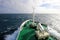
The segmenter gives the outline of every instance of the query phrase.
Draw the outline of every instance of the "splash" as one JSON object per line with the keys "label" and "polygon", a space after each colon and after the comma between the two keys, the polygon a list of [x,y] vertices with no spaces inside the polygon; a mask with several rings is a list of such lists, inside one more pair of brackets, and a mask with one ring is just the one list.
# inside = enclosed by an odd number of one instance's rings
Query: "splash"
{"label": "splash", "polygon": [[6,35],[5,40],[16,40],[19,30],[20,29],[17,30],[13,33],[9,35]]}

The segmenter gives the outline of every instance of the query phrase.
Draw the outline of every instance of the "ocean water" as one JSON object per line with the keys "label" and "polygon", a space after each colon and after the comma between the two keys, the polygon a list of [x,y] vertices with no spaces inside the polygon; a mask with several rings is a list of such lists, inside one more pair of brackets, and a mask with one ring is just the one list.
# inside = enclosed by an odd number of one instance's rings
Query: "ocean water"
{"label": "ocean water", "polygon": [[22,22],[28,19],[31,19],[32,17],[32,15],[30,14],[0,14],[0,40],[4,40],[7,34],[8,35],[14,33],[20,26]]}
{"label": "ocean water", "polygon": [[[16,40],[17,35],[19,30],[19,28],[23,21],[24,22],[25,20],[32,19],[32,14],[0,14],[0,40]],[[59,32],[60,32],[60,15],[58,14],[59,15],[53,14],[36,14],[34,19],[37,21],[39,21],[41,23],[46,24],[53,28]]]}

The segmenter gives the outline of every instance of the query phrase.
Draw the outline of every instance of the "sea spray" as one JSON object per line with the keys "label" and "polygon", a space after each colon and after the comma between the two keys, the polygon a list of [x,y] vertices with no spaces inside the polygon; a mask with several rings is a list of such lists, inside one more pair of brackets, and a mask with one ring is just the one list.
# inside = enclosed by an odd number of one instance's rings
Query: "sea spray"
{"label": "sea spray", "polygon": [[20,29],[17,30],[13,33],[9,35],[6,35],[5,40],[16,40],[19,30]]}

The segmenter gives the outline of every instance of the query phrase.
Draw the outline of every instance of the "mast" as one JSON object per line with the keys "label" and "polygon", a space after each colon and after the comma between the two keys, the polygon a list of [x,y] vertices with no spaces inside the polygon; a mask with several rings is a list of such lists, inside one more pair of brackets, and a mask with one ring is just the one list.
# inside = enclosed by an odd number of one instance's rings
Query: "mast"
{"label": "mast", "polygon": [[33,24],[34,24],[35,12],[35,8],[33,6]]}

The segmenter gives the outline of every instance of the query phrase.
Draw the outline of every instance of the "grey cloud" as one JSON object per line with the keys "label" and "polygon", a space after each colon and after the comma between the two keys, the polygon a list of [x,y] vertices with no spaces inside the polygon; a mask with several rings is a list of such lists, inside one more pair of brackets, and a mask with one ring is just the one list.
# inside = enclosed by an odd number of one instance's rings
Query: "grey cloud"
{"label": "grey cloud", "polygon": [[[21,3],[21,1],[17,0],[0,0],[0,13],[18,13],[22,12],[22,10],[20,6],[23,5]],[[18,1],[19,2],[20,2],[21,5],[19,5]],[[18,9],[19,9],[19,10],[18,11]]]}
{"label": "grey cloud", "polygon": [[51,5],[49,3],[45,3],[39,6],[42,7],[50,8]]}
{"label": "grey cloud", "polygon": [[44,3],[39,6],[41,7],[49,8],[56,9],[60,9],[60,5],[56,5],[49,3]]}

